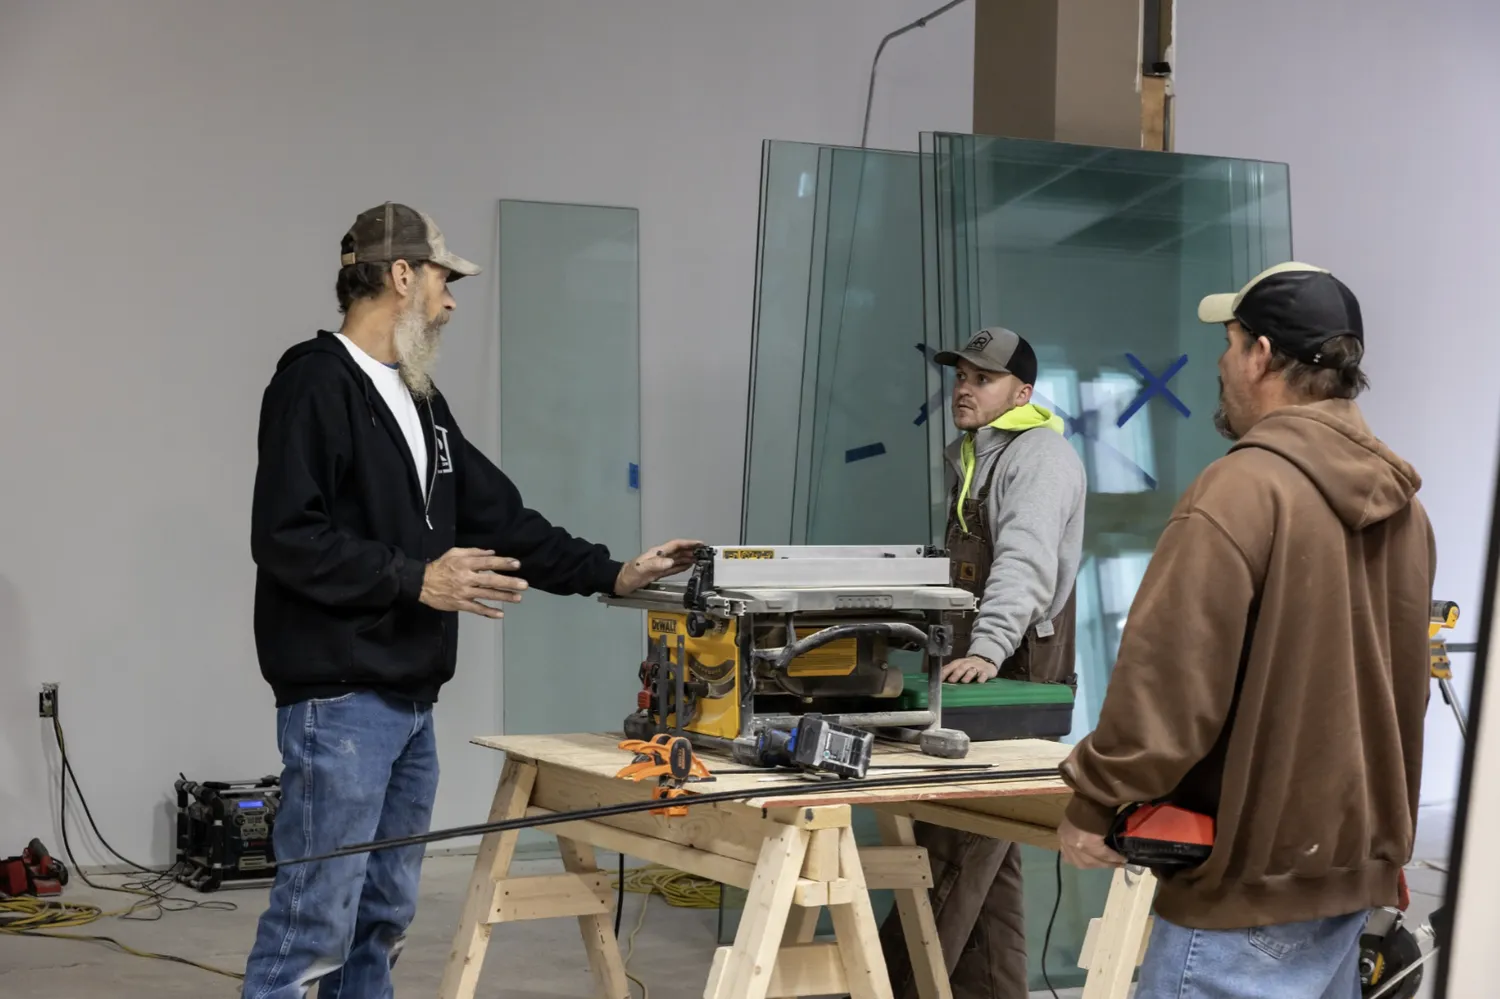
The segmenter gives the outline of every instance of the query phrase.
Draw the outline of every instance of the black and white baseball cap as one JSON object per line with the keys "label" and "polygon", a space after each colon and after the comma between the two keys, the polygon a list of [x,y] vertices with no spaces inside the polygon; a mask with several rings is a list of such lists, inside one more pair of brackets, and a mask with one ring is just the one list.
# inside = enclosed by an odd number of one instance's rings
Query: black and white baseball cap
{"label": "black and white baseball cap", "polygon": [[942,351],[934,356],[935,363],[946,366],[956,366],[960,360],[965,360],[982,370],[1013,375],[1024,384],[1034,385],[1038,372],[1037,357],[1031,345],[1017,333],[1002,327],[990,327],[977,332],[963,348],[957,351]]}
{"label": "black and white baseball cap", "polygon": [[1300,262],[1287,262],[1267,269],[1249,281],[1239,292],[1210,295],[1200,301],[1198,316],[1203,323],[1224,324],[1236,319],[1252,336],[1267,338],[1273,345],[1298,360],[1317,366],[1323,363],[1322,347],[1333,337],[1352,335],[1363,347],[1363,327],[1360,306],[1351,289],[1325,269]]}

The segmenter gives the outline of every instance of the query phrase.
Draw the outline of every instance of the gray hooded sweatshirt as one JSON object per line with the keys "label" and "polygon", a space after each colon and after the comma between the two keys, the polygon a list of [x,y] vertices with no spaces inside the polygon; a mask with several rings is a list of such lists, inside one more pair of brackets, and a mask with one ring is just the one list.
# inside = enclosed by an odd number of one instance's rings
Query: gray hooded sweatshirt
{"label": "gray hooded sweatshirt", "polygon": [[1062,611],[1073,589],[1082,555],[1086,476],[1083,464],[1062,433],[1062,420],[1039,405],[1030,404],[1008,411],[995,422],[952,443],[946,453],[951,483],[960,483],[959,506],[967,495],[976,495],[994,470],[993,484],[985,510],[995,551],[992,566],[974,623],[969,653],[1001,664],[1018,649],[1027,630],[1035,625],[1043,638],[1051,634],[1051,621]]}

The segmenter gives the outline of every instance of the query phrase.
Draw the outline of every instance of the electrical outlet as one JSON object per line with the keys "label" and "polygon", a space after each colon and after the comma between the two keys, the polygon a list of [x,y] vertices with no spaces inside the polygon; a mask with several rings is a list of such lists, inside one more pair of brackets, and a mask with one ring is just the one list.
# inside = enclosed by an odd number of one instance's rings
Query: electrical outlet
{"label": "electrical outlet", "polygon": [[57,683],[43,683],[39,696],[39,717],[44,719],[55,717],[58,687]]}

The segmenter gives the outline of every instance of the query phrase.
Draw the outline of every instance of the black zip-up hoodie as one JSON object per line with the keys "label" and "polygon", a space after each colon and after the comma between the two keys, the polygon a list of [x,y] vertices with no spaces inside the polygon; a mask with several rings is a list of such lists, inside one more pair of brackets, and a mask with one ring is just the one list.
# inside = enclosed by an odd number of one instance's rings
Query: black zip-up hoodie
{"label": "black zip-up hoodie", "polygon": [[525,506],[514,483],[463,437],[441,393],[417,405],[428,446],[427,491],[423,494],[409,447],[394,417],[371,381],[333,333],[323,332],[285,352],[263,397],[258,438],[259,459],[253,497],[251,548],[257,567],[254,634],[263,675],[274,689],[277,705],[371,689],[416,701],[432,702],[456,669],[457,613],[438,611],[419,602],[425,567],[453,547],[485,548],[521,562],[515,574],[546,593],[586,595],[612,591],[621,566],[605,548],[574,537]]}

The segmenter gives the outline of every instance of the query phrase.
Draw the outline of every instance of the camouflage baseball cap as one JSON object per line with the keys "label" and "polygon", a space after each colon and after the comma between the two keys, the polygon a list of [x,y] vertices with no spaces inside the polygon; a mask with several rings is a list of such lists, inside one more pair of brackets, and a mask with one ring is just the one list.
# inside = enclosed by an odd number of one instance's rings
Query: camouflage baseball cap
{"label": "camouflage baseball cap", "polygon": [[449,282],[480,273],[480,267],[450,252],[446,247],[443,235],[430,217],[405,205],[388,202],[383,205],[362,212],[344,236],[341,245],[341,267],[358,263],[427,262],[447,269],[450,273]]}

